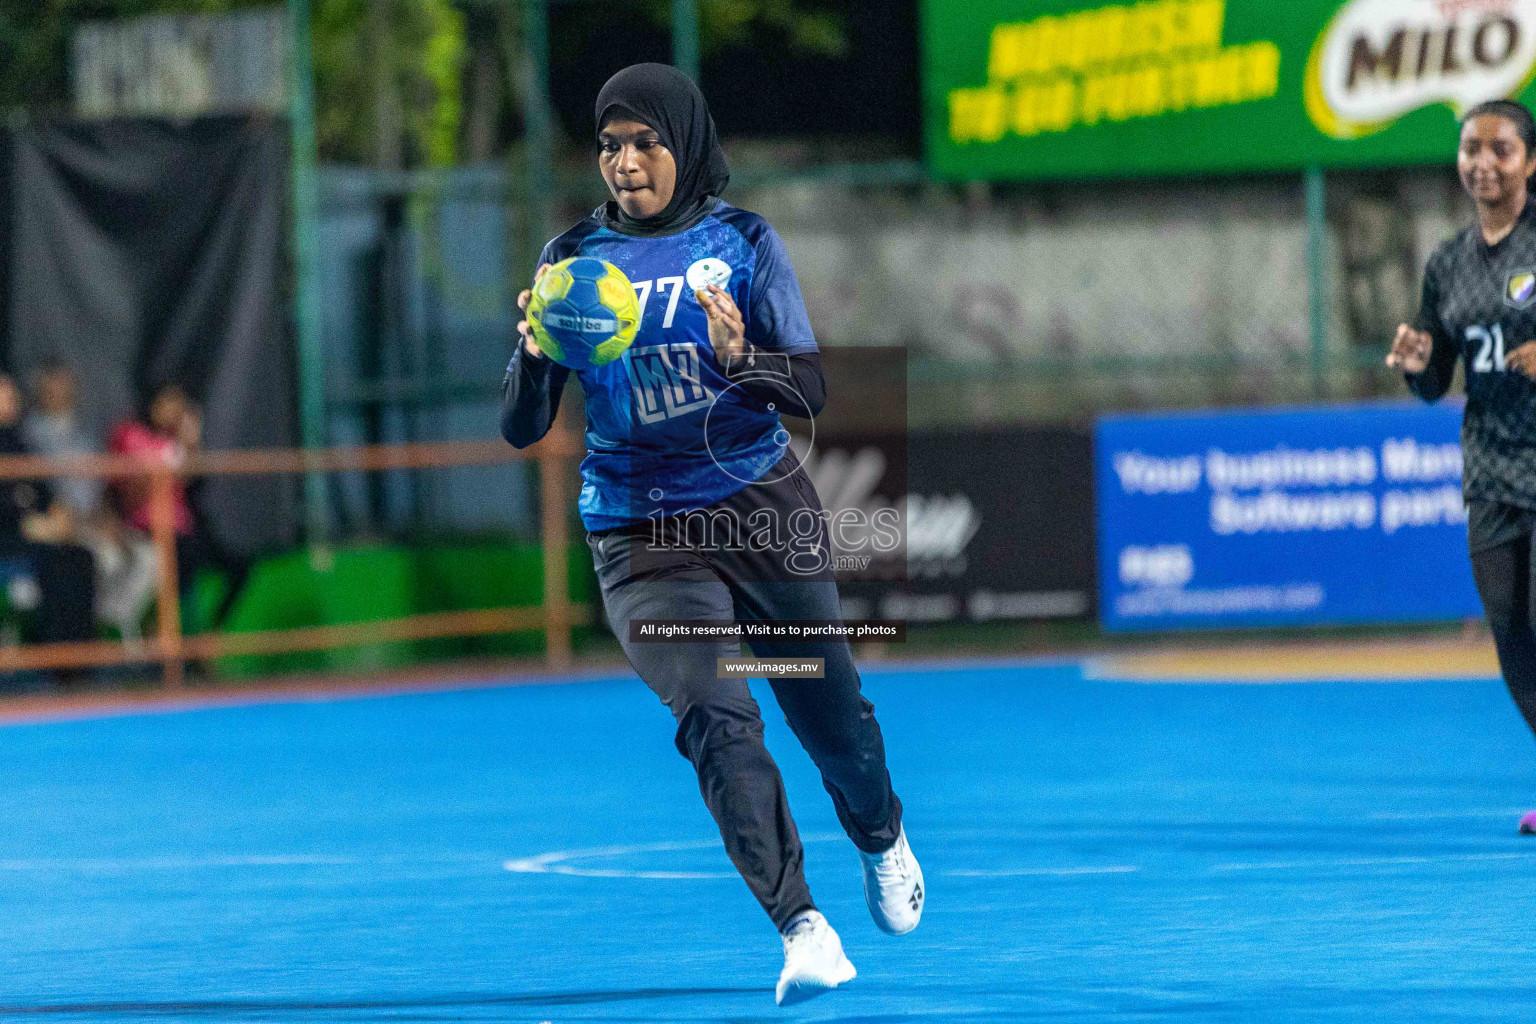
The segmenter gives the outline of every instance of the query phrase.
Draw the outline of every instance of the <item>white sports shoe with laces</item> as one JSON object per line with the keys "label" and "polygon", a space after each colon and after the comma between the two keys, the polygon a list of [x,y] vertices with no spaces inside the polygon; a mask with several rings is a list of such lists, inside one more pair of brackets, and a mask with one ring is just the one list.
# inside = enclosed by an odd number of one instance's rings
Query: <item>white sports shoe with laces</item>
{"label": "white sports shoe with laces", "polygon": [[776,1003],[783,1006],[801,1002],[822,994],[855,978],[856,970],[844,954],[839,937],[820,912],[811,910],[795,918],[782,933],[785,955],[785,964],[776,988]]}
{"label": "white sports shoe with laces", "polygon": [[916,928],[921,918],[925,897],[923,874],[909,847],[903,826],[894,845],[883,853],[873,855],[859,850],[863,867],[864,887],[867,905],[877,926],[889,935],[903,935]]}

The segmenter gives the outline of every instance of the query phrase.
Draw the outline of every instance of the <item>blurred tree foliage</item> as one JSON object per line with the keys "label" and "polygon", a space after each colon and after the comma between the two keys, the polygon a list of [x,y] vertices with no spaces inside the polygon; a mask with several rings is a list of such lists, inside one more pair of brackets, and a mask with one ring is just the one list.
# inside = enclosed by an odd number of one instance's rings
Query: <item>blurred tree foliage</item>
{"label": "blurred tree foliage", "polygon": [[448,0],[312,0],[317,139],[321,158],[329,162],[368,163],[390,168],[451,165],[457,158],[462,106],[462,77],[466,52],[465,15]]}
{"label": "blurred tree foliage", "polygon": [[[521,44],[521,0],[311,0],[318,142],[321,160],[399,168],[489,159],[504,151],[520,132],[520,108],[530,75]],[[69,108],[68,50],[71,32],[82,22],[152,14],[214,14],[247,7],[275,6],[273,0],[0,0],[0,112],[21,108],[48,114]],[[837,57],[847,52],[847,37],[842,15],[816,0],[699,0],[701,49],[705,55],[775,39],[796,53]],[[639,12],[654,31],[666,32],[672,17],[672,0],[592,0],[582,5],[583,30],[598,34],[630,31]]]}
{"label": "blurred tree foliage", "polygon": [[[845,25],[837,13],[816,9],[800,0],[699,0],[701,48],[705,54],[711,54],[732,46],[744,44],[767,33],[786,38],[792,51],[797,53],[840,57],[846,52],[848,43]],[[652,0],[653,16],[670,24],[671,6],[669,0]]]}
{"label": "blurred tree foliage", "polygon": [[[318,138],[322,160],[374,164],[393,168],[453,163],[458,154],[466,19],[452,0],[311,0]],[[216,14],[242,8],[275,6],[271,0],[41,0],[35,3],[5,1],[0,3],[0,111],[22,108],[42,113],[65,112],[70,102],[68,59],[70,37],[75,27],[85,22],[151,14]]]}

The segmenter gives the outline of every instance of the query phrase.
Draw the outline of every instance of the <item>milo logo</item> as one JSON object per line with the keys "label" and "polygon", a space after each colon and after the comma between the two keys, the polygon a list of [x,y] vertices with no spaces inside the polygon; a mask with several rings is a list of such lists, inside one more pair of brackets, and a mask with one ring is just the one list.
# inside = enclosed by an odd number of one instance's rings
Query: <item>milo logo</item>
{"label": "milo logo", "polygon": [[1338,139],[1356,138],[1378,132],[1412,111],[1438,103],[1448,104],[1458,115],[1481,101],[1517,95],[1529,84],[1536,69],[1536,0],[1351,0],[1345,3],[1313,46],[1305,76],[1305,104],[1312,122],[1325,134]]}

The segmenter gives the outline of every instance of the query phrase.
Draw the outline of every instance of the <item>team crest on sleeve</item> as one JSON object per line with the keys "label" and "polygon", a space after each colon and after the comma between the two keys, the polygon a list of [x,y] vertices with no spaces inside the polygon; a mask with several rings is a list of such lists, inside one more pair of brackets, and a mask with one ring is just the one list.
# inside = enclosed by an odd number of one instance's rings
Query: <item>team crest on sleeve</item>
{"label": "team crest on sleeve", "polygon": [[1506,282],[1505,301],[1509,304],[1518,308],[1528,307],[1536,296],[1536,272],[1528,270],[1514,271],[1509,275]]}
{"label": "team crest on sleeve", "polygon": [[659,345],[631,347],[628,352],[627,365],[634,398],[636,414],[642,423],[653,424],[705,408],[715,399],[715,393],[702,383],[699,349],[693,343],[675,343]]}

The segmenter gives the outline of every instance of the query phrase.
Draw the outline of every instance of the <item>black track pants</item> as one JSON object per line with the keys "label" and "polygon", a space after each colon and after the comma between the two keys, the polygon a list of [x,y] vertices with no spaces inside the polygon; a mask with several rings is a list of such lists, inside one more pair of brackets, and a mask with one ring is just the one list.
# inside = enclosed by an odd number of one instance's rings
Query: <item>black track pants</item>
{"label": "black track pants", "polygon": [[1536,580],[1532,560],[1532,534],[1536,527],[1536,513],[1500,503],[1470,502],[1469,507],[1469,544],[1474,578],[1496,646],[1502,675],[1516,704],[1528,725],[1536,733],[1536,627],[1531,614],[1536,605]]}
{"label": "black track pants", "polygon": [[[765,620],[770,619],[841,619],[836,585],[829,570],[800,577],[772,564],[772,555],[734,550],[726,543],[688,543],[677,528],[663,544],[648,526],[588,535],[607,616],[635,671],[671,710],[677,722],[676,746],[696,768],[701,792],[719,828],[729,856],[776,926],[782,929],[795,915],[814,906],[804,878],[802,847],[777,766],[764,745],[762,716],[745,679],[717,679],[717,658],[740,656],[739,644],[730,642],[631,642],[628,623],[635,619]],[[892,846],[900,829],[901,805],[891,787],[881,733],[872,706],[861,694],[859,677],[846,640],[820,640],[794,643],[751,642],[756,657],[824,658],[826,678],[769,680],[786,721],[818,767],[844,830],[860,849],[877,853]],[[706,511],[745,516],[769,506],[791,511],[819,501],[801,473],[772,485],[754,485]]]}

